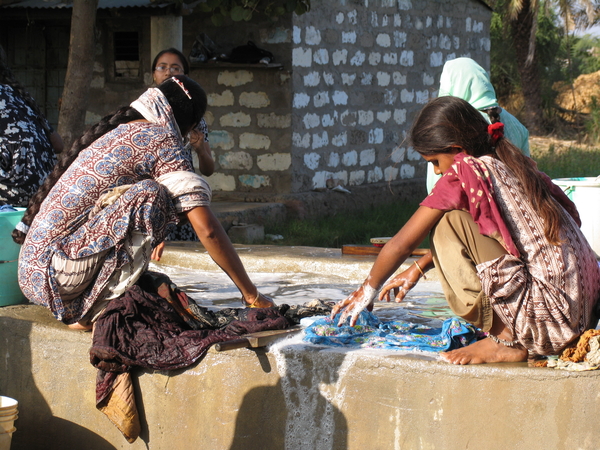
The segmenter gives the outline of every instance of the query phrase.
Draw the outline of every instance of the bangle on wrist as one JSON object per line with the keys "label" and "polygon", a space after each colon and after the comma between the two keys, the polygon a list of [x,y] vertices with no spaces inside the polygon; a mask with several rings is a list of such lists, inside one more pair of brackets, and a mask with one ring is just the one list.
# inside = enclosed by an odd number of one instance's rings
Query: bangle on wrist
{"label": "bangle on wrist", "polygon": [[248,302],[247,303],[246,298],[243,294],[241,301],[243,305],[250,308],[254,307],[255,303],[257,302],[260,297],[260,294],[258,290],[256,291],[256,295],[253,301],[252,302]]}
{"label": "bangle on wrist", "polygon": [[422,278],[426,280],[426,277],[424,272],[416,260],[414,263],[416,267],[417,267],[419,271],[422,276]]}

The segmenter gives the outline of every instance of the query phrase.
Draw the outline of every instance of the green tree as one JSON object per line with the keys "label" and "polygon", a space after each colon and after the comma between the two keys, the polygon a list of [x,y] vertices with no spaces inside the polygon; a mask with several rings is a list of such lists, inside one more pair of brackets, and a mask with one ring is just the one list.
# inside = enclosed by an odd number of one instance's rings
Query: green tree
{"label": "green tree", "polygon": [[538,62],[539,52],[536,39],[540,22],[540,17],[547,18],[552,15],[553,11],[557,9],[565,27],[565,35],[568,36],[575,26],[584,27],[598,20],[598,8],[593,5],[599,0],[497,0],[492,2],[495,11],[504,18],[514,53],[514,57],[522,91],[527,107],[524,112],[524,122],[533,134],[540,134],[546,131],[546,122],[544,118],[542,72]]}
{"label": "green tree", "polygon": [[600,38],[589,35],[583,35],[585,36],[575,38],[571,47],[571,56],[573,65],[575,69],[575,73],[582,74],[589,74],[600,70]]}

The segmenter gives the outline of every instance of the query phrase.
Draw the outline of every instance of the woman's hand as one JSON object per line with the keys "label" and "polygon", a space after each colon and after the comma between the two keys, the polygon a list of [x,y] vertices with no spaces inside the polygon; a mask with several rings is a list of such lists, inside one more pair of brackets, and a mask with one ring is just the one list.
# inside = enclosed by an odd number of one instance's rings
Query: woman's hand
{"label": "woman's hand", "polygon": [[198,156],[200,173],[205,176],[211,176],[214,172],[214,161],[212,157],[212,153],[208,142],[205,142],[203,133],[196,128],[190,132],[190,144]]}
{"label": "woman's hand", "polygon": [[247,298],[243,297],[242,302],[246,307],[251,308],[264,308],[273,307],[277,305],[272,298],[261,293],[257,291],[256,297],[252,298]]}
{"label": "woman's hand", "polygon": [[333,308],[330,318],[333,319],[342,309],[343,311],[337,325],[342,326],[350,314],[351,317],[350,326],[354,326],[356,323],[360,314],[365,308],[369,311],[372,311],[374,300],[377,294],[377,289],[371,287],[365,280],[365,283],[345,299],[337,303]]}
{"label": "woman's hand", "polygon": [[416,266],[412,265],[409,268],[395,276],[384,285],[379,295],[379,299],[380,301],[385,299],[388,303],[392,300],[392,294],[395,302],[401,302],[407,294],[417,283],[421,275]]}
{"label": "woman's hand", "polygon": [[159,243],[152,251],[151,256],[151,260],[156,261],[160,261],[162,255],[164,250],[165,244],[164,240],[163,242]]}

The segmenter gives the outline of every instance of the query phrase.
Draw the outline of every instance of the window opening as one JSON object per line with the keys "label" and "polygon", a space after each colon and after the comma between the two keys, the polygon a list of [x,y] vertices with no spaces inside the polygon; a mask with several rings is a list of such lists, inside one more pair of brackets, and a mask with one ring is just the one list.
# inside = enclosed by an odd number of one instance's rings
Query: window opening
{"label": "window opening", "polygon": [[139,53],[139,39],[138,32],[135,31],[131,32],[114,32],[115,78],[135,78],[139,77],[140,62]]}

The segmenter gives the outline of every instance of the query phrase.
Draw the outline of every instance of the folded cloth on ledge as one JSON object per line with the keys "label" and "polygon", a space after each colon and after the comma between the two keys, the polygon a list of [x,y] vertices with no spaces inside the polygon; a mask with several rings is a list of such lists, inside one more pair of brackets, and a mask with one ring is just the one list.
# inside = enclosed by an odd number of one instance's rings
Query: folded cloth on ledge
{"label": "folded cloth on ledge", "polygon": [[346,325],[336,327],[340,314],[335,319],[325,318],[319,319],[305,329],[304,341],[315,344],[341,347],[372,348],[393,350],[441,352],[466,346],[477,340],[479,332],[475,327],[457,318],[450,318],[445,320],[440,329],[420,324],[404,321],[381,321],[372,313],[363,310],[358,319],[357,324],[353,327]]}

